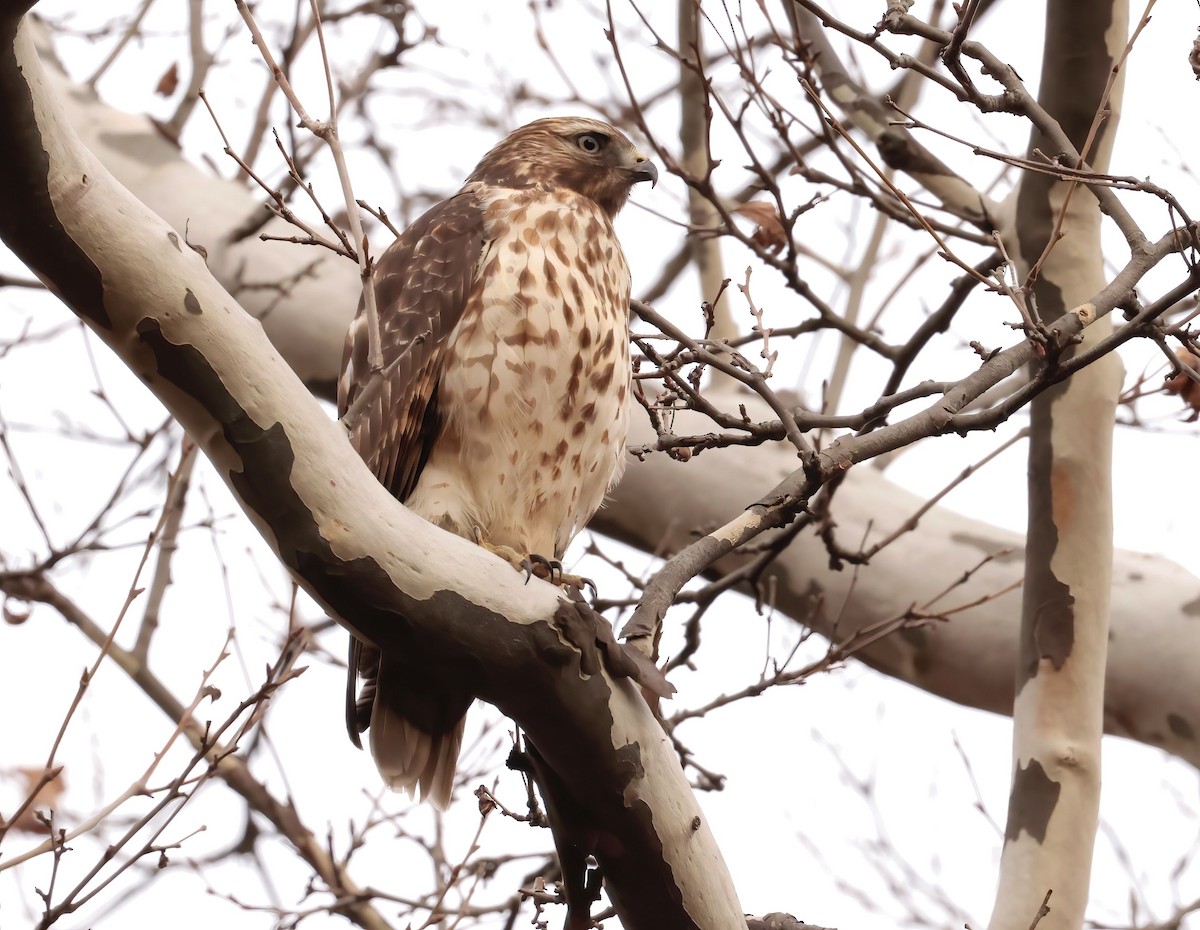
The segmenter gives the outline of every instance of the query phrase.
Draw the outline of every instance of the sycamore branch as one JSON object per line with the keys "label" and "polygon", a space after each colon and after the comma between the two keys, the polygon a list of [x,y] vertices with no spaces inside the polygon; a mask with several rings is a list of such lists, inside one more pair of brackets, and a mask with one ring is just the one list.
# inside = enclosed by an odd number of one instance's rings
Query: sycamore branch
{"label": "sycamore branch", "polygon": [[[0,5],[0,129],[8,141],[0,181],[7,208],[0,216],[0,238],[132,368],[186,428],[298,582],[326,609],[360,636],[450,676],[515,719],[527,735],[555,801],[550,819],[560,847],[580,852],[578,868],[591,853],[599,862],[626,928],[746,926],[727,869],[669,743],[634,682],[663,690],[657,671],[614,643],[609,625],[584,605],[566,603],[550,584],[529,583],[492,555],[413,516],[387,493],[264,335],[174,231],[120,186],[74,135],[45,79],[28,31],[19,28],[26,4]],[[570,926],[586,926],[587,914],[570,901]]]}

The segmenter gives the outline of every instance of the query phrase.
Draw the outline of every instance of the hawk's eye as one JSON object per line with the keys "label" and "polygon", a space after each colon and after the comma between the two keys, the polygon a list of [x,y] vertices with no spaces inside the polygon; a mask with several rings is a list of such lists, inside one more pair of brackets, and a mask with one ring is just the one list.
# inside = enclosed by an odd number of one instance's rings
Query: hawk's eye
{"label": "hawk's eye", "polygon": [[609,139],[601,133],[581,133],[576,138],[576,142],[578,147],[585,152],[592,154],[601,151]]}

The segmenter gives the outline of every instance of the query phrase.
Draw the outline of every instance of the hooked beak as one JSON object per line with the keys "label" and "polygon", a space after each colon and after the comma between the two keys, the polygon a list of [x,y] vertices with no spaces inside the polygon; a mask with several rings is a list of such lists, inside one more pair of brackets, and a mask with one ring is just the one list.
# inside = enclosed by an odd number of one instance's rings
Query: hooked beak
{"label": "hooked beak", "polygon": [[650,180],[652,188],[656,186],[659,175],[656,165],[644,155],[638,152],[631,170],[635,183]]}

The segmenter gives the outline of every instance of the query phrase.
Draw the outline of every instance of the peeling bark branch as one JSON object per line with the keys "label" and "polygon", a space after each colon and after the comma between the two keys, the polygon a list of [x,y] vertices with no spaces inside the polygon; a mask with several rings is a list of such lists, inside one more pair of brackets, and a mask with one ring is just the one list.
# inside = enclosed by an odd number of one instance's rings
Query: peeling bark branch
{"label": "peeling bark branch", "polygon": [[[1021,930],[1035,912],[1048,930],[1073,930],[1084,923],[1100,804],[1101,745],[1112,567],[1112,432],[1124,368],[1111,353],[1032,402],[1029,460],[1028,540],[1014,711],[1013,775],[997,893],[989,930]],[[1075,0],[1049,0],[1039,102],[1054,123],[1053,134],[1037,125],[1029,144],[1030,153],[1047,150],[1056,135],[1066,136],[1098,172],[1106,172],[1115,136],[1125,75],[1117,69],[1129,26],[1126,0],[1083,6]],[[1037,173],[1024,173],[1017,191],[1016,241],[1009,244],[1022,276],[1031,281],[1041,317],[1052,321],[1104,281],[1100,203],[1093,197],[1071,197],[1074,184]],[[1083,348],[1103,341],[1113,330],[1109,319],[1083,334]],[[1043,916],[1037,909],[1051,888],[1056,906]]]}
{"label": "peeling bark branch", "polygon": [[188,430],[294,577],[325,608],[358,635],[439,675],[454,676],[518,722],[549,767],[569,790],[569,818],[554,823],[555,834],[586,849],[600,862],[626,928],[731,928],[745,925],[728,872],[666,736],[629,675],[651,684],[653,674],[614,642],[608,624],[586,606],[564,603],[553,585],[530,583],[482,548],[430,526],[404,509],[378,482],[264,335],[175,232],[119,185],[76,138],[45,79],[27,29],[18,29],[26,4],[0,6],[0,129],[7,141],[0,184],[8,208],[0,216],[0,238],[116,351]]}
{"label": "peeling bark branch", "polygon": [[[281,242],[264,243],[252,237],[240,238],[237,230],[247,218],[269,214],[263,200],[237,181],[216,178],[186,161],[177,147],[145,116],[125,113],[103,104],[92,91],[69,80],[61,69],[48,62],[44,74],[64,110],[66,120],[87,147],[98,154],[106,169],[191,243],[206,247],[209,269],[253,317],[260,321],[272,342],[305,384],[320,396],[333,398],[345,332],[354,314],[362,283],[353,264],[319,250],[300,250]],[[47,32],[35,22],[28,23],[43,59],[54,60]],[[265,234],[285,236],[295,231],[283,220],[274,216],[260,227]]]}
{"label": "peeling bark branch", "polygon": [[[710,176],[715,165],[710,148],[712,111],[707,83],[703,73],[703,50],[699,0],[678,0],[680,75],[680,145],[682,170],[694,176]],[[738,334],[728,302],[722,295],[725,276],[719,238],[712,236],[689,236],[688,247],[699,277],[701,299],[712,304],[715,321],[713,332],[715,338],[733,338]],[[688,188],[688,207],[690,223],[696,229],[711,229],[717,226],[718,218],[712,207],[698,191]]]}

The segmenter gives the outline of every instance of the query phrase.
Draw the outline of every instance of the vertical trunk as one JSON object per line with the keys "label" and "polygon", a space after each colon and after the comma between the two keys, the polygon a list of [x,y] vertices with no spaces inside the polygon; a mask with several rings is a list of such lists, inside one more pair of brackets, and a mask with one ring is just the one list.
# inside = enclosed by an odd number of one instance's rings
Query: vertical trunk
{"label": "vertical trunk", "polygon": [[[1100,756],[1112,562],[1111,445],[1116,400],[1123,375],[1119,359],[1112,354],[1033,402],[1030,446],[1028,541],[1014,712],[1014,770],[998,893],[989,930],[1026,930],[1049,890],[1054,893],[1041,930],[1072,930],[1083,925],[1100,794]],[[1087,152],[1083,151],[1112,69],[1125,45],[1128,21],[1126,1],[1049,0],[1040,101],[1094,168],[1106,171],[1116,127],[1121,81],[1115,82],[1108,103],[1112,109]],[[1026,173],[1017,195],[1017,249],[1012,252],[1026,274],[1039,261],[1068,198],[1062,236],[1041,266],[1032,291],[1041,317],[1049,323],[1103,286],[1099,207],[1091,193],[1041,174]],[[1086,329],[1084,345],[1102,339],[1112,328],[1107,318]],[[1052,157],[1058,152],[1036,131],[1029,146]]]}
{"label": "vertical trunk", "polygon": [[[710,117],[710,104],[707,87],[695,71],[686,64],[680,63],[680,139],[682,166],[687,173],[695,177],[705,177],[710,170],[711,158],[709,148],[708,125]],[[718,237],[692,234],[689,238],[689,248],[699,276],[701,300],[713,302],[716,320],[712,334],[713,338],[731,337],[737,333],[725,298],[718,299],[725,276]],[[678,44],[681,58],[703,64],[700,0],[678,0]],[[689,187],[689,221],[695,228],[712,228],[719,222],[715,210],[699,192]]]}

